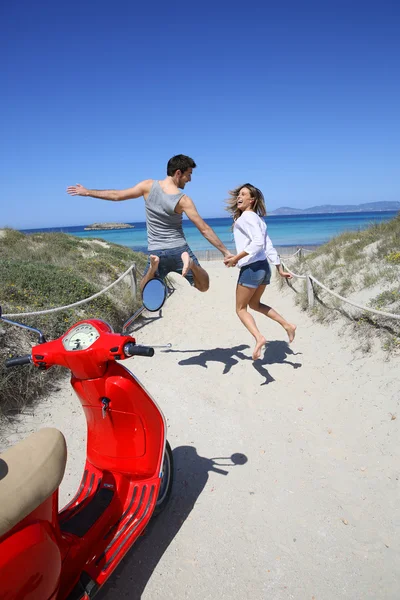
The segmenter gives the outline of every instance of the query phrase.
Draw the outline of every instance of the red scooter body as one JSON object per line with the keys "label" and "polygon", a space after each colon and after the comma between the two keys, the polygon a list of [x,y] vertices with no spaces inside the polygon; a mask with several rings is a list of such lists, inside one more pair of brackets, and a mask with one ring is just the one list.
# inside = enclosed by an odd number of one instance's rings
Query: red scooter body
{"label": "red scooter body", "polygon": [[[172,482],[172,454],[166,439],[166,424],[160,409],[135,377],[123,366],[115,361],[133,355],[152,355],[154,349],[137,346],[133,337],[113,333],[107,324],[96,319],[78,322],[61,338],[34,346],[30,360],[38,367],[45,368],[58,364],[71,370],[71,383],[82,405],[87,421],[87,457],[81,484],[73,500],[58,513],[58,480],[52,485],[57,487],[23,518],[0,536],[0,598],[10,600],[84,599],[92,597],[107,579],[147,525],[155,510],[161,509],[168,499]],[[63,435],[55,430],[43,430],[33,435],[54,439],[54,446],[49,459],[55,460],[56,452],[63,453]],[[0,490],[2,482],[1,458],[6,463],[4,484],[16,469],[7,464],[7,452],[0,457]],[[44,465],[41,472],[42,485],[48,481],[43,475]]]}

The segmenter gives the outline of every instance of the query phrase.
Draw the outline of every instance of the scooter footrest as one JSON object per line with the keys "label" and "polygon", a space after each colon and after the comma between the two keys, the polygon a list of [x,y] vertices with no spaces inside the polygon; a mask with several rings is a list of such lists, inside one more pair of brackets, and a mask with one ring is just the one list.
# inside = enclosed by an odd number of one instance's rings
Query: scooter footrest
{"label": "scooter footrest", "polygon": [[100,487],[87,505],[69,519],[61,524],[61,529],[63,532],[73,534],[79,537],[83,537],[99,518],[110,504],[114,495],[114,490]]}
{"label": "scooter footrest", "polygon": [[155,487],[154,483],[140,485],[135,485],[132,491],[132,495],[128,506],[121,518],[110,530],[105,537],[106,540],[111,534],[113,536],[103,554],[97,559],[96,564],[103,572],[107,571],[125,545],[131,543],[130,540],[133,539],[137,531],[141,529],[151,516],[150,507],[154,505],[155,499]]}

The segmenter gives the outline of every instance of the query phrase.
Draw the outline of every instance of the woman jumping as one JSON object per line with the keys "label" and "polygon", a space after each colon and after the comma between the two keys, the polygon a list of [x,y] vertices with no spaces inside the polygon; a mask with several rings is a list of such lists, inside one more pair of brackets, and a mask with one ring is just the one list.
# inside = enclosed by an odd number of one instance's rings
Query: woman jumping
{"label": "woman jumping", "polygon": [[262,192],[253,185],[247,183],[229,192],[231,197],[227,204],[227,210],[232,214],[234,221],[233,229],[237,255],[224,260],[225,265],[232,267],[238,265],[240,270],[236,291],[236,311],[239,318],[248,330],[255,337],[256,343],[252,356],[253,360],[259,359],[261,355],[261,350],[267,341],[258,329],[253,317],[248,311],[248,307],[267,316],[278,323],[286,330],[290,342],[294,340],[296,326],[287,321],[271,307],[261,302],[261,297],[270,281],[271,275],[270,263],[275,265],[280,276],[288,279],[292,277],[290,273],[283,271],[279,257],[267,233],[266,223],[261,217],[266,215],[265,201]]}

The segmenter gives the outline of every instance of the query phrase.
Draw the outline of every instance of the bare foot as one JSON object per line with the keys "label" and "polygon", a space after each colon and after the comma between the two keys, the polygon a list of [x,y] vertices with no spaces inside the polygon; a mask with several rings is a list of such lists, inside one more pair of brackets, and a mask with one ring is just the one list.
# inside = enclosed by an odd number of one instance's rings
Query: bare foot
{"label": "bare foot", "polygon": [[288,335],[289,341],[290,344],[294,339],[297,326],[290,323],[288,327],[285,327],[285,329]]}
{"label": "bare foot", "polygon": [[182,272],[182,276],[185,277],[190,269],[191,269],[193,262],[188,253],[186,251],[182,253],[181,257],[183,264]]}
{"label": "bare foot", "polygon": [[150,266],[149,270],[150,274],[155,275],[153,274],[157,271],[160,259],[158,256],[154,255],[150,255],[149,257],[150,261]]}
{"label": "bare foot", "polygon": [[259,359],[261,355],[261,351],[262,347],[266,344],[267,341],[266,338],[262,336],[257,341],[252,355],[252,359],[255,360]]}

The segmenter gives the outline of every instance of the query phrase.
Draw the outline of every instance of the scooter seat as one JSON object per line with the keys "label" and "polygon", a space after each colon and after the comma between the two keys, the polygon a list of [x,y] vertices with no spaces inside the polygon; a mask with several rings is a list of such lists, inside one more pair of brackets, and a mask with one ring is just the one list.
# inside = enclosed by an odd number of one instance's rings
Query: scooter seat
{"label": "scooter seat", "polygon": [[61,482],[64,474],[67,455],[65,438],[61,432],[54,428],[43,428],[4,452],[0,456],[0,537],[6,533],[39,506],[57,489]]}

